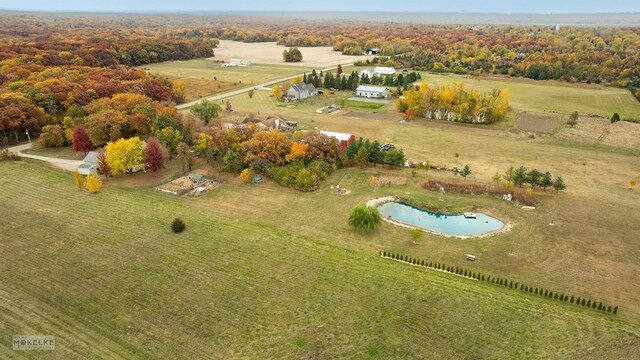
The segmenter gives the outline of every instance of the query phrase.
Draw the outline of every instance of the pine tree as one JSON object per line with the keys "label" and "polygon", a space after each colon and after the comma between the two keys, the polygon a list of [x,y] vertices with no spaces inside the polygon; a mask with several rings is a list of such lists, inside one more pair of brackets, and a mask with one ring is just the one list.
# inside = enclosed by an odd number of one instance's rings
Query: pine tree
{"label": "pine tree", "polygon": [[511,288],[513,288],[513,283],[514,282],[510,281],[509,286]]}
{"label": "pine tree", "polygon": [[548,295],[548,290],[545,289],[544,296],[547,297]]}
{"label": "pine tree", "polygon": [[538,295],[538,288],[535,288],[535,293],[534,291],[535,295]]}
{"label": "pine tree", "polygon": [[618,306],[615,306],[613,310],[613,314],[617,314],[618,308]]}
{"label": "pine tree", "polygon": [[592,304],[592,308],[595,309],[597,306],[597,302],[594,301]]}
{"label": "pine tree", "polygon": [[574,296],[571,296],[570,303],[573,304],[574,302]]}
{"label": "pine tree", "polygon": [[530,293],[533,293],[533,287],[530,287],[529,290]]}
{"label": "pine tree", "polygon": [[612,308],[613,307],[609,306],[608,305],[607,312],[611,313],[612,312]]}
{"label": "pine tree", "polygon": [[591,300],[589,299],[587,303],[587,307],[590,307],[591,305]]}
{"label": "pine tree", "polygon": [[586,300],[583,298],[581,301],[581,305],[584,306],[586,305]]}
{"label": "pine tree", "polygon": [[600,302],[598,306],[598,310],[600,310],[601,311],[603,307],[602,302]]}
{"label": "pine tree", "polygon": [[555,293],[554,298],[556,301],[558,298],[558,293]]}

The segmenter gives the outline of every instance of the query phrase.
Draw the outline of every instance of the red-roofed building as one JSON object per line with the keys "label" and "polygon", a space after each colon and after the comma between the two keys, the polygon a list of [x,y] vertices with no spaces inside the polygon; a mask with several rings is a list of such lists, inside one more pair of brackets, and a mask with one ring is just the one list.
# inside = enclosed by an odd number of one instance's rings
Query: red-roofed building
{"label": "red-roofed building", "polygon": [[355,139],[355,135],[335,132],[325,131],[324,130],[319,132],[322,134],[331,137],[336,138],[343,149],[349,146]]}

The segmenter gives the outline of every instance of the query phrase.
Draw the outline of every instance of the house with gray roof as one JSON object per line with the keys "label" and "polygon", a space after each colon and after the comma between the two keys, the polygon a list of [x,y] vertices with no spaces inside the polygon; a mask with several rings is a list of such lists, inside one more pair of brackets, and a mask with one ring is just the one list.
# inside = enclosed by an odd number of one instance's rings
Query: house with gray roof
{"label": "house with gray roof", "polygon": [[288,89],[287,94],[290,97],[296,100],[303,100],[311,96],[314,96],[318,94],[318,92],[313,84],[300,82],[293,85]]}

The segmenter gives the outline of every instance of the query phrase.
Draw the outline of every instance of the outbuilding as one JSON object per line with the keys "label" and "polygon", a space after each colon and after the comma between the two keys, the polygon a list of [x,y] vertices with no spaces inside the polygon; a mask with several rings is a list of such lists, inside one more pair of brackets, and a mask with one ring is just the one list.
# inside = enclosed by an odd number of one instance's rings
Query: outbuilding
{"label": "outbuilding", "polygon": [[343,149],[349,146],[355,139],[355,135],[343,133],[333,132],[322,130],[320,133],[327,136],[332,137],[338,140],[339,144]]}
{"label": "outbuilding", "polygon": [[87,154],[83,160],[83,163],[78,166],[77,171],[82,175],[89,175],[98,172],[98,160],[99,152],[92,151]]}
{"label": "outbuilding", "polygon": [[356,93],[358,96],[370,98],[386,98],[389,96],[390,92],[389,88],[374,86],[361,85],[356,89]]}

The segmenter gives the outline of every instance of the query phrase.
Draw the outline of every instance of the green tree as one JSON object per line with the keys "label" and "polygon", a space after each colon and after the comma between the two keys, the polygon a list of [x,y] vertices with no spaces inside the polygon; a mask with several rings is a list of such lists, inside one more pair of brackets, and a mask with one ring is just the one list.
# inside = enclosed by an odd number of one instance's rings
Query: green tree
{"label": "green tree", "polygon": [[523,166],[521,166],[517,169],[516,169],[513,175],[513,183],[520,187],[524,186],[523,185],[527,180],[527,169]]}
{"label": "green tree", "polygon": [[466,179],[471,173],[470,165],[466,164],[463,169],[459,172],[459,175]]}
{"label": "green tree", "polygon": [[502,177],[499,172],[495,171],[497,172],[492,176],[492,181],[496,183],[496,184],[500,183],[500,182],[502,178]]}
{"label": "green tree", "polygon": [[201,120],[207,125],[210,121],[217,117],[221,109],[220,105],[214,102],[205,99],[197,104],[192,106],[190,110],[192,114],[199,118]]}
{"label": "green tree", "polygon": [[292,47],[294,48],[290,48],[287,50],[285,49],[283,53],[283,60],[286,62],[301,62],[303,57],[300,51],[297,47]]}
{"label": "green tree", "polygon": [[369,153],[365,147],[363,145],[358,151],[355,157],[355,162],[361,167],[359,168],[363,168],[368,165],[369,161]]}
{"label": "green tree", "polygon": [[548,171],[543,174],[539,184],[542,188],[543,186],[543,191],[546,191],[546,188],[552,185],[553,183],[552,177],[550,171],[549,173]]}
{"label": "green tree", "polygon": [[369,206],[365,204],[360,204],[353,208],[349,217],[348,224],[356,230],[361,231],[373,230],[381,223],[382,217],[379,212],[377,208]]}
{"label": "green tree", "polygon": [[248,91],[248,95],[250,99],[252,99],[255,93],[256,92],[252,89]]}
{"label": "green tree", "polygon": [[526,182],[527,183],[531,185],[533,187],[540,185],[543,174],[539,171],[536,169],[532,169],[527,173]]}
{"label": "green tree", "polygon": [[223,159],[223,170],[226,171],[236,173],[240,172],[243,168],[244,165],[242,161],[242,155],[237,152],[232,150],[233,149],[228,149]]}
{"label": "green tree", "polygon": [[513,182],[513,179],[515,174],[515,170],[513,166],[510,166],[505,172],[504,176],[503,174],[503,179],[508,182]]}
{"label": "green tree", "polygon": [[156,136],[159,141],[166,147],[169,153],[169,159],[172,160],[172,155],[176,153],[177,145],[183,141],[183,137],[180,131],[176,130],[172,127],[167,127],[163,129],[156,132]]}
{"label": "green tree", "polygon": [[613,114],[610,120],[612,124],[613,123],[620,121],[620,116],[617,112]]}
{"label": "green tree", "polygon": [[563,180],[562,177],[558,176],[554,181],[552,185],[553,189],[557,192],[566,189],[566,185],[565,185]]}
{"label": "green tree", "polygon": [[373,163],[375,167],[376,163],[382,163],[383,161],[383,153],[381,148],[381,144],[376,140],[374,140],[370,145],[368,149],[368,155],[369,161]]}

